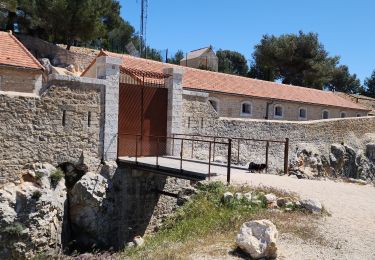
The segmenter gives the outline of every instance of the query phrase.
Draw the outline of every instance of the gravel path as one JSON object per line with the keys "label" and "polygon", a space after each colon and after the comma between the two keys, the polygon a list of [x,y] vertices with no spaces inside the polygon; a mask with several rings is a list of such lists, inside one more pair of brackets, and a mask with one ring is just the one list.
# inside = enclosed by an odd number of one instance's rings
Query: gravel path
{"label": "gravel path", "polygon": [[[375,259],[375,187],[372,185],[361,185],[341,182],[310,180],[299,180],[291,177],[261,174],[253,174],[241,172],[235,172],[232,176],[232,184],[246,184],[252,186],[269,186],[297,193],[303,198],[317,198],[332,215],[321,220],[318,226],[318,230],[328,243],[322,245],[320,242],[314,245],[287,235],[281,235],[279,244],[280,252],[280,259],[359,259],[364,260],[371,259]],[[225,181],[225,176],[218,176],[214,178]]]}

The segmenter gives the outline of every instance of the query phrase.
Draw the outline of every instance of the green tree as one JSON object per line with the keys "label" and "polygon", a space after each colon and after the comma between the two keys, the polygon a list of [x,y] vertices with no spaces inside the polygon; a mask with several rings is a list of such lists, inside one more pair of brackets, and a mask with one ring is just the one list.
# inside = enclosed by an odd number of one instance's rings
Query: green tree
{"label": "green tree", "polygon": [[45,31],[47,32],[50,41],[55,42],[61,42],[67,44],[67,50],[72,45],[78,42],[83,42],[105,37],[107,36],[107,32],[117,27],[120,20],[120,6],[118,1],[110,0],[36,0],[36,13],[39,21],[37,25]]}
{"label": "green tree", "polygon": [[375,70],[374,70],[371,75],[370,77],[366,78],[364,84],[366,88],[364,91],[364,94],[370,97],[371,97],[375,98]]}
{"label": "green tree", "polygon": [[110,31],[108,35],[108,41],[107,45],[109,46],[103,46],[105,47],[112,51],[121,52],[126,52],[126,45],[131,41],[135,31],[134,27],[129,24],[128,22],[121,19],[119,23],[120,23],[119,26]]}
{"label": "green tree", "polygon": [[180,61],[184,58],[184,52],[182,50],[178,50],[172,58],[168,60],[168,63],[179,65],[180,65]]}
{"label": "green tree", "polygon": [[149,46],[147,46],[145,51],[146,53],[143,58],[146,58],[152,60],[158,61],[162,61],[163,59],[162,55],[161,55],[160,51],[156,50],[157,49],[152,48]]}
{"label": "green tree", "polygon": [[333,73],[332,74],[332,78],[328,84],[327,83],[327,88],[331,90],[334,90],[343,92],[347,93],[356,94],[363,92],[363,88],[360,81],[357,77],[356,74],[350,74],[348,66],[344,65],[341,65],[334,69]]}
{"label": "green tree", "polygon": [[218,68],[219,72],[221,72],[229,74],[234,74],[244,76],[248,74],[249,69],[246,58],[241,53],[233,51],[227,50],[223,50],[219,49],[216,54],[218,58]]}
{"label": "green tree", "polygon": [[310,33],[306,34],[300,31],[298,35],[292,34],[286,34],[278,37],[274,36],[265,35],[259,44],[255,46],[255,50],[253,53],[253,63],[250,71],[249,76],[260,79],[272,81],[279,80],[285,84],[289,84],[316,88],[321,90],[332,78],[332,73],[339,61],[339,57],[330,57],[322,44],[318,41],[318,35],[314,33]]}

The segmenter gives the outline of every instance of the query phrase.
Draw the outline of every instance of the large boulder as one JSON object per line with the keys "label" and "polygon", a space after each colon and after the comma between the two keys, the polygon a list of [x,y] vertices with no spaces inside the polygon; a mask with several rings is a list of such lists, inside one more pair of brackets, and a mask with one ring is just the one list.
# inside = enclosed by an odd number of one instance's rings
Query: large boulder
{"label": "large boulder", "polygon": [[61,252],[63,243],[62,239],[66,196],[66,188],[63,178],[56,180],[56,185],[51,185],[51,175],[56,175],[57,169],[49,164],[38,163],[27,166],[20,185],[8,184],[0,191],[0,259],[31,259],[38,253],[42,253],[47,256],[55,255]]}
{"label": "large boulder", "polygon": [[315,199],[304,199],[299,201],[301,206],[302,207],[313,213],[321,213],[321,212],[323,208],[322,204],[317,200]]}
{"label": "large boulder", "polygon": [[276,241],[278,237],[278,232],[275,225],[271,221],[267,220],[257,220],[244,223],[241,227],[240,231],[237,236],[236,241],[239,248],[250,255],[252,259],[259,259],[264,258],[273,259],[277,257],[277,252]]}
{"label": "large boulder", "polygon": [[90,247],[94,245],[99,246],[105,246],[107,243],[107,236],[105,235],[110,225],[108,222],[108,208],[110,205],[107,200],[107,196],[108,180],[101,175],[92,172],[88,172],[75,184],[69,194],[69,209],[72,232],[73,237],[76,239],[78,244],[82,247]]}

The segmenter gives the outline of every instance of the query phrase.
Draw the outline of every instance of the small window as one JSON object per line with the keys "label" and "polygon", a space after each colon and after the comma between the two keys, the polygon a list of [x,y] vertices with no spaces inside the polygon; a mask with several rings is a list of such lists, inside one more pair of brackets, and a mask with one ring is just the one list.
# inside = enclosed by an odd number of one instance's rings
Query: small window
{"label": "small window", "polygon": [[301,120],[306,119],[307,119],[307,110],[304,108],[300,108],[299,111],[299,119],[303,119]]}
{"label": "small window", "polygon": [[340,115],[341,118],[346,118],[346,112],[341,112]]}
{"label": "small window", "polygon": [[358,114],[357,112],[356,117],[362,117],[362,116],[359,112]]}
{"label": "small window", "polygon": [[277,118],[282,118],[283,116],[283,110],[282,106],[278,105],[274,107],[274,117]]}
{"label": "small window", "polygon": [[88,115],[88,119],[87,123],[88,127],[91,127],[91,113],[89,110]]}
{"label": "small window", "polygon": [[252,106],[250,102],[243,102],[241,105],[241,116],[250,116],[252,113]]}
{"label": "small window", "polygon": [[325,109],[322,113],[322,119],[329,119],[329,112],[326,110]]}
{"label": "small window", "polygon": [[62,126],[66,126],[66,110],[63,110],[62,113]]}
{"label": "small window", "polygon": [[208,100],[211,105],[216,112],[218,112],[218,103],[219,103],[217,99],[213,98],[211,98]]}

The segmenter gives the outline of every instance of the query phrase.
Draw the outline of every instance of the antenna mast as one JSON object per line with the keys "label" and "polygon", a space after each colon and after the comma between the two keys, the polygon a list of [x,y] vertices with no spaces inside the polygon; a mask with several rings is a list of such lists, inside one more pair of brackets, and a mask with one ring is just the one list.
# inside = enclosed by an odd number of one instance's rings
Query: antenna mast
{"label": "antenna mast", "polygon": [[140,32],[140,56],[142,57],[146,57],[147,59],[147,45],[146,40],[147,18],[148,0],[141,0],[141,13]]}

